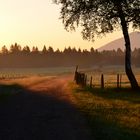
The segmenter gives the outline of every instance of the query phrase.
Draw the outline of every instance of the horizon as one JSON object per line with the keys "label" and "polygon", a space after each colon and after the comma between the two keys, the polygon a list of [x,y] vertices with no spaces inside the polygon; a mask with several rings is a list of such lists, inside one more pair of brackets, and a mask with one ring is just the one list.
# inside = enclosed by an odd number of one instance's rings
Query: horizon
{"label": "horizon", "polygon": [[[47,48],[52,47],[54,51],[55,51],[59,50],[63,52],[65,48],[66,49],[70,47],[71,49],[75,48],[78,52],[78,49],[81,49],[81,51],[85,50],[90,51],[91,48],[95,48],[93,49],[101,51],[99,50],[101,49],[113,42],[118,40],[123,39],[123,37],[119,37],[115,39],[110,41],[111,42],[108,42],[97,48],[92,47],[92,46],[87,49],[88,48],[83,48],[75,46],[69,46],[71,45],[67,46],[66,46],[62,48],[57,47],[59,48],[57,48],[53,46],[49,45],[48,46],[44,44],[43,46],[39,47],[35,45],[31,46],[27,45],[22,45],[17,42],[10,44],[9,46],[5,45],[4,45],[0,46],[0,50],[1,50],[3,46],[5,46],[8,50],[9,51],[11,46],[16,44],[20,46],[21,48],[22,49],[27,46],[29,47],[32,52],[32,48],[35,47],[37,47],[39,51],[42,51],[45,45],[46,49],[49,49]],[[140,33],[139,31],[132,31],[134,32],[130,32],[129,34],[138,33]],[[121,46],[118,48],[122,49]],[[108,50],[113,50],[111,48]]]}
{"label": "horizon", "polygon": [[[81,27],[80,27],[75,31],[77,32],[68,32],[65,30],[63,25],[61,19],[59,19],[60,15],[60,6],[53,4],[52,0],[35,0],[37,1],[32,0],[28,1],[28,0],[21,1],[23,0],[0,0],[1,3],[0,8],[0,37],[1,35],[0,43],[0,47],[4,46],[5,44],[8,49],[9,49],[10,45],[16,43],[20,44],[21,46],[25,46],[27,45],[31,47],[36,46],[41,50],[45,44],[45,46],[52,46],[55,51],[58,47],[61,51],[70,46],[73,47],[89,50],[92,46],[95,49],[99,48],[108,43],[114,40],[122,37],[122,33],[121,30],[115,31],[112,33],[106,34],[106,36],[99,38],[95,37],[95,42],[90,42],[86,40],[83,40],[80,31]],[[130,27],[130,32],[132,32],[132,30]]]}

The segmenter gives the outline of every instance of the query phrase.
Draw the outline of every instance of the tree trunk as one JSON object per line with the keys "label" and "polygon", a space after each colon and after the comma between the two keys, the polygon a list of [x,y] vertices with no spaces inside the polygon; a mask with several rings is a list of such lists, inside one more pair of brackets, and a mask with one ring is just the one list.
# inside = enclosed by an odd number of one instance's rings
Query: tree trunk
{"label": "tree trunk", "polygon": [[125,19],[125,17],[123,13],[123,11],[121,11],[120,16],[121,24],[124,38],[125,42],[126,51],[125,52],[125,70],[128,78],[130,82],[132,88],[134,89],[138,89],[139,87],[138,82],[137,82],[135,77],[132,71],[131,64],[131,46],[130,39],[128,31],[127,23]]}

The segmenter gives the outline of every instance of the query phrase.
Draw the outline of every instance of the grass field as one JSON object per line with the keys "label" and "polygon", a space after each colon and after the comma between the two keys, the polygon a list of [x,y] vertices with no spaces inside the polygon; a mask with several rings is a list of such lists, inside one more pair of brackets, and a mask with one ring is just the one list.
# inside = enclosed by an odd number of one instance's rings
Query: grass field
{"label": "grass field", "polygon": [[[88,123],[91,128],[93,136],[96,140],[140,140],[140,93],[131,91],[132,90],[126,87],[129,87],[129,83],[127,81],[127,78],[123,75],[123,77],[126,81],[124,81],[125,88],[117,89],[116,88],[116,75],[118,72],[117,70],[111,69],[104,70],[100,72],[93,70],[87,70],[86,68],[85,72],[90,75],[94,75],[93,81],[96,83],[92,83],[98,85],[100,80],[100,74],[104,71],[106,79],[106,87],[110,88],[101,89],[96,87],[92,88],[86,87],[87,88],[82,88],[78,86],[73,83],[70,84],[70,88],[72,93],[73,98],[72,98],[74,103],[77,107],[82,113],[85,117]],[[30,74],[24,73],[19,76],[20,79],[14,79],[15,75],[12,79],[5,78],[0,80],[0,102],[2,102],[8,98],[12,95],[17,93],[17,91],[23,88],[13,83],[17,82],[15,83],[19,83],[25,87],[31,86],[36,84],[36,81],[41,84],[40,77],[56,75],[58,74],[60,76],[66,73],[73,73],[75,68],[67,69],[60,68],[58,72],[56,69],[49,70],[45,69],[38,71],[34,71]],[[136,77],[140,82],[139,70],[137,70],[136,72],[137,76]],[[14,73],[14,74],[18,76],[17,72]],[[39,79],[35,76],[39,75]],[[125,74],[121,71],[119,73]],[[110,82],[112,84],[110,87]],[[25,78],[23,75],[25,74]],[[3,71],[6,72],[8,71]],[[9,73],[10,76],[12,77]]]}
{"label": "grass field", "polygon": [[122,89],[118,90],[114,88],[104,89],[105,90],[97,89],[92,89],[88,88],[88,87],[83,89],[78,86],[72,83],[71,87],[73,90],[74,101],[80,111],[83,113],[87,120],[92,130],[93,137],[97,140],[139,140],[140,138],[140,93],[131,91],[130,89]]}

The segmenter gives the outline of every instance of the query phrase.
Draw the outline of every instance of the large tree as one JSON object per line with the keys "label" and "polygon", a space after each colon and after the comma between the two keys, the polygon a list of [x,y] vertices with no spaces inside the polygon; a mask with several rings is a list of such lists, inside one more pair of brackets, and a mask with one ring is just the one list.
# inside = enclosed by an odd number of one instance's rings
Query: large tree
{"label": "large tree", "polygon": [[133,28],[139,28],[140,30],[140,0],[54,0],[55,3],[61,5],[61,17],[63,21],[64,27],[65,25],[66,30],[73,30],[80,25],[82,28],[82,35],[84,39],[90,40],[94,40],[95,35],[99,36],[100,35],[104,35],[104,34],[113,32],[117,28],[121,27],[125,42],[125,48],[126,52],[125,59],[125,70],[129,80],[133,89],[137,89],[139,87],[135,77],[132,71],[131,64],[131,45],[128,30],[130,24]]}

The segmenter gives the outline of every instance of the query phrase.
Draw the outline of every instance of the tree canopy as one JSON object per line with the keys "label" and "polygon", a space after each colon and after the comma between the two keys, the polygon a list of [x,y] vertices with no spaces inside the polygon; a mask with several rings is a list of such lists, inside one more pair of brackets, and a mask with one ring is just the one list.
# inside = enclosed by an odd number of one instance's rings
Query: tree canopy
{"label": "tree canopy", "polygon": [[[121,23],[120,18],[122,14],[124,14],[127,25],[128,27],[129,23],[131,23],[133,28],[140,28],[140,0],[54,0],[55,3],[60,4],[61,4],[62,8],[61,9],[61,17],[63,21],[64,25],[67,30],[75,30],[75,28],[79,25],[83,27],[82,34],[84,39],[93,40],[95,35],[101,35],[103,34],[112,32],[119,27]],[[120,13],[121,9],[124,13]]]}

